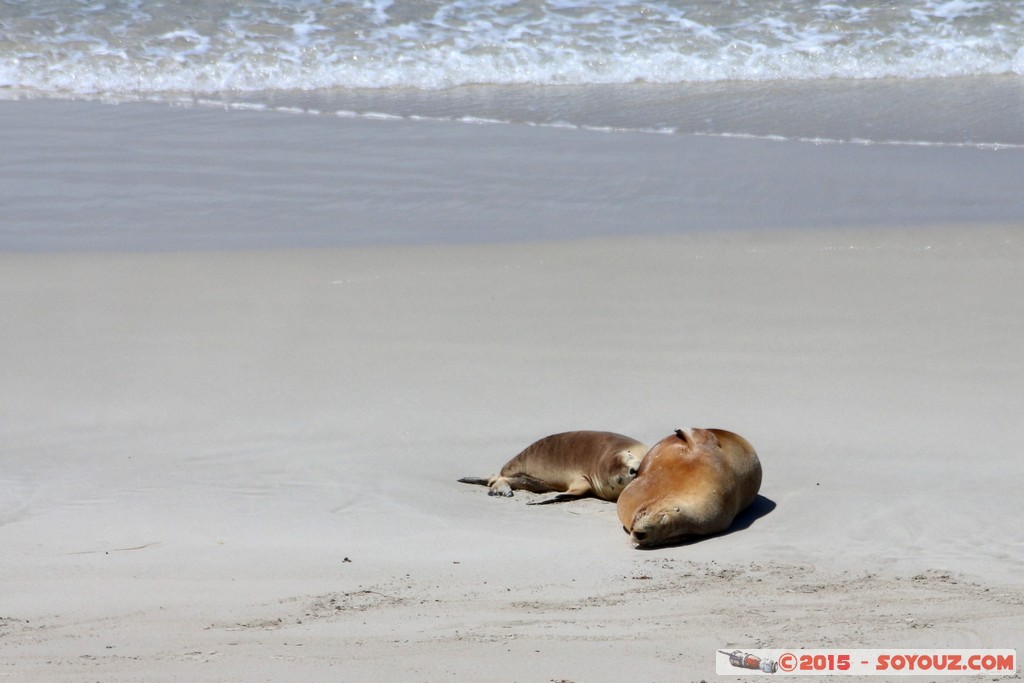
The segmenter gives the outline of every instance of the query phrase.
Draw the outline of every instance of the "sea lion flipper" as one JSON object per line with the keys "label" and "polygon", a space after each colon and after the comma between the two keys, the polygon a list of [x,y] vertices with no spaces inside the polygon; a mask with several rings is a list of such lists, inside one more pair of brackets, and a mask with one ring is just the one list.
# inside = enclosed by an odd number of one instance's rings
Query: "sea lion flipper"
{"label": "sea lion flipper", "polygon": [[543,500],[527,503],[533,505],[538,505],[564,502],[581,498],[591,494],[592,488],[587,480],[580,480],[575,483],[565,491],[554,496]]}
{"label": "sea lion flipper", "polygon": [[565,502],[573,500],[577,500],[583,496],[579,495],[573,494],[565,492],[567,493],[560,493],[552,497],[536,501],[527,502],[528,505],[542,505]]}
{"label": "sea lion flipper", "polygon": [[501,476],[489,480],[490,489],[487,494],[490,496],[513,497],[513,486],[511,486],[508,478]]}
{"label": "sea lion flipper", "polygon": [[517,473],[509,476],[502,477],[510,488],[516,490],[524,490],[536,493],[542,493],[552,491],[552,486],[546,482],[535,477],[522,473]]}
{"label": "sea lion flipper", "polygon": [[493,496],[498,496],[511,497],[513,494],[508,482],[504,477],[497,476],[488,478],[474,477],[465,477],[458,479],[458,482],[463,483],[486,486],[490,488],[488,495]]}

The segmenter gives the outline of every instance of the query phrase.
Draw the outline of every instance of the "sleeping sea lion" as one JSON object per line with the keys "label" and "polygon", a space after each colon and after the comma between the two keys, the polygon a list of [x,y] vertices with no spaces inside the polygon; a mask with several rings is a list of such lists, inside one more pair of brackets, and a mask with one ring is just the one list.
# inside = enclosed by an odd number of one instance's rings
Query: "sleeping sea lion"
{"label": "sleeping sea lion", "polygon": [[636,474],[640,462],[647,450],[645,445],[629,437],[614,433],[597,431],[573,431],[547,436],[533,443],[505,464],[498,475],[488,478],[465,477],[459,482],[490,486],[489,495],[511,497],[515,488],[538,493],[557,491],[558,495],[531,504],[543,504],[568,500],[590,495],[613,502]]}
{"label": "sleeping sea lion", "polygon": [[678,541],[690,535],[708,535],[726,530],[739,512],[751,504],[757,496],[762,478],[761,466],[755,450],[744,438],[723,429],[680,429],[654,446],[644,457],[636,477],[622,492],[617,501],[617,512],[624,529],[638,546],[653,546]]}

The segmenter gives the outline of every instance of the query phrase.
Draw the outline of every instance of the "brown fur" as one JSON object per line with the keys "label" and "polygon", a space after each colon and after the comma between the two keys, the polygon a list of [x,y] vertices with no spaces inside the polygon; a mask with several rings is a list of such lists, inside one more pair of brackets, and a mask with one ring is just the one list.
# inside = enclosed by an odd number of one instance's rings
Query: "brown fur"
{"label": "brown fur", "polygon": [[593,431],[574,431],[547,436],[533,443],[505,464],[499,474],[487,479],[469,477],[458,480],[465,483],[483,484],[490,487],[489,495],[510,497],[513,490],[526,490],[538,493],[556,491],[560,495],[538,502],[545,503],[562,501],[590,495],[614,502],[623,489],[633,478],[647,447],[634,439],[616,433]]}
{"label": "brown fur", "polygon": [[680,430],[656,444],[644,457],[636,477],[618,497],[617,512],[625,530],[638,546],[654,546],[681,540],[688,536],[714,534],[728,529],[738,513],[750,505],[757,497],[762,477],[760,462],[752,446],[742,437],[727,431],[715,429]]}

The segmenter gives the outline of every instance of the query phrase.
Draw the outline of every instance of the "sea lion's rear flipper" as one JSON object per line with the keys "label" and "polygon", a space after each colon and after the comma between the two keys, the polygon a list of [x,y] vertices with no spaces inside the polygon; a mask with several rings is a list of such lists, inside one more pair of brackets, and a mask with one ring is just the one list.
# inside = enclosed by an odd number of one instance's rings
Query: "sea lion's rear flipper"
{"label": "sea lion's rear flipper", "polygon": [[509,476],[502,477],[511,489],[516,490],[524,490],[536,493],[543,493],[552,491],[553,487],[547,482],[523,473],[517,473]]}
{"label": "sea lion's rear flipper", "polygon": [[461,483],[488,486],[490,489],[487,495],[494,496],[512,497],[512,488],[506,478],[501,476],[494,476],[489,478],[471,477],[464,477],[457,480]]}

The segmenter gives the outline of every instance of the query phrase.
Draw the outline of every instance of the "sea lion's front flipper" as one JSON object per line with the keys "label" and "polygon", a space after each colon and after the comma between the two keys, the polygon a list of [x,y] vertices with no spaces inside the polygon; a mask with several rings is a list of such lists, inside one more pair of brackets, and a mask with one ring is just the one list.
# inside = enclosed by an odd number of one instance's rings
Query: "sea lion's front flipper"
{"label": "sea lion's front flipper", "polygon": [[528,505],[544,505],[548,504],[566,502],[574,500],[577,500],[583,496],[567,493],[561,493],[552,497],[536,501],[527,502]]}
{"label": "sea lion's front flipper", "polygon": [[489,486],[493,478],[469,477],[465,477],[458,479],[458,482],[463,483],[478,485]]}
{"label": "sea lion's front flipper", "polygon": [[538,501],[526,503],[530,505],[540,505],[565,502],[578,499],[592,494],[592,489],[588,481],[583,480],[574,484],[566,491],[549,498]]}

